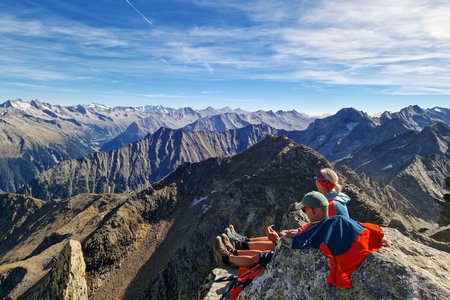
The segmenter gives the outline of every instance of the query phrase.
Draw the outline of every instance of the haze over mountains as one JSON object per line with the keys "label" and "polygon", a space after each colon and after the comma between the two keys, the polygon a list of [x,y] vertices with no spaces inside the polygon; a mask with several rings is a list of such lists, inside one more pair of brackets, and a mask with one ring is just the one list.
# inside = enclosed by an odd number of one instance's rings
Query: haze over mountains
{"label": "haze over mountains", "polygon": [[[33,196],[0,193],[0,284],[3,294],[15,299],[19,296],[37,297],[45,287],[49,270],[54,267],[53,259],[70,237],[80,241],[86,266],[89,295],[92,299],[166,299],[197,298],[204,294],[204,283],[216,263],[212,252],[214,237],[231,223],[246,234],[259,235],[266,224],[286,225],[290,212],[288,208],[305,193],[314,189],[313,176],[321,167],[337,165],[345,191],[350,197],[349,210],[352,218],[395,228],[413,240],[442,251],[450,252],[449,227],[437,227],[440,208],[436,201],[443,198],[445,178],[450,175],[450,110],[446,108],[423,109],[417,106],[409,106],[396,113],[385,112],[377,118],[348,107],[333,115],[318,120],[296,112],[246,112],[239,110],[209,108],[197,111],[190,108],[176,109],[154,106],[142,108],[109,108],[99,105],[67,107],[51,106],[40,102],[8,101],[0,109],[1,146],[7,146],[0,159],[2,189],[27,193]],[[9,161],[11,154],[21,160],[24,167]],[[37,159],[41,148],[41,157],[50,157],[45,165]],[[95,151],[99,146],[115,148],[107,151]],[[142,138],[121,146],[126,141],[138,138],[143,134]],[[401,273],[392,275],[400,281]],[[175,128],[154,127],[162,125]]]}

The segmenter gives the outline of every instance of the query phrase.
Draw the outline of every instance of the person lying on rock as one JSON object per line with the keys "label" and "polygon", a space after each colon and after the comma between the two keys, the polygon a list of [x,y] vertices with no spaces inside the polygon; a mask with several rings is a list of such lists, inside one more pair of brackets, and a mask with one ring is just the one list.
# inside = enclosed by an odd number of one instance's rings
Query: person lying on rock
{"label": "person lying on rock", "polygon": [[[328,215],[331,217],[337,215],[349,217],[349,214],[346,205],[350,200],[349,196],[342,192],[342,187],[339,183],[339,178],[336,172],[329,168],[322,168],[314,178],[317,190],[327,198],[329,204],[328,207]],[[233,245],[235,249],[242,250],[253,250],[270,251],[274,249],[275,245],[268,239],[268,232],[269,228],[266,229],[266,236],[245,238],[247,237],[240,236],[235,232],[233,227],[225,229],[226,236],[222,236],[225,241],[228,238]],[[286,232],[295,232],[296,230],[289,230]],[[286,230],[281,232],[285,234]]]}
{"label": "person lying on rock", "polygon": [[[338,287],[351,288],[351,282],[349,277],[363,261],[369,252],[377,251],[381,247],[384,234],[377,225],[366,223],[360,223],[343,216],[328,217],[328,200],[324,195],[318,192],[310,192],[304,196],[299,206],[306,214],[310,222],[294,231],[286,231],[283,236],[291,239],[292,249],[303,249],[309,247],[320,249],[329,260],[330,270],[327,282]],[[266,267],[274,255],[275,251],[242,250],[228,249],[219,235],[216,239],[217,252],[221,255],[223,263],[248,268],[258,264]],[[268,231],[268,237],[275,245],[280,239],[280,235],[269,226]]]}

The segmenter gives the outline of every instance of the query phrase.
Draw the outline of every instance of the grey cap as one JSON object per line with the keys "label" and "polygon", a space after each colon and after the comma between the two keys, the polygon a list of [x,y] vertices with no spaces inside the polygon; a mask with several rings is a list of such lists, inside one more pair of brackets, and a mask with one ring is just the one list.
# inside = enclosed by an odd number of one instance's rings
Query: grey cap
{"label": "grey cap", "polygon": [[299,209],[306,206],[317,208],[322,208],[330,206],[327,199],[322,193],[315,191],[305,194],[301,202],[296,205],[296,208]]}

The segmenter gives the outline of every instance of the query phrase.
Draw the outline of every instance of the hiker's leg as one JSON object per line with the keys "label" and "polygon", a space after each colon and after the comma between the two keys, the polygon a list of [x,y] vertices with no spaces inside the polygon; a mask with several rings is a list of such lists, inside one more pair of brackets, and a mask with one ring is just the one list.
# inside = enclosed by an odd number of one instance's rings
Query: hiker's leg
{"label": "hiker's leg", "polygon": [[258,255],[262,252],[259,250],[237,250],[237,254],[235,255],[242,256],[251,256]]}
{"label": "hiker's leg", "polygon": [[249,242],[256,241],[269,241],[268,237],[266,236],[263,236],[259,237],[251,237],[249,238]]}
{"label": "hiker's leg", "polygon": [[248,246],[249,250],[257,250],[266,251],[270,251],[275,249],[275,245],[272,241],[266,240],[268,241],[254,241],[248,242]]}
{"label": "hiker's leg", "polygon": [[249,256],[245,256],[237,255],[239,256],[234,255],[230,255],[229,258],[230,263],[239,267],[244,267],[249,268],[253,266],[259,262],[260,255],[258,253],[257,255]]}

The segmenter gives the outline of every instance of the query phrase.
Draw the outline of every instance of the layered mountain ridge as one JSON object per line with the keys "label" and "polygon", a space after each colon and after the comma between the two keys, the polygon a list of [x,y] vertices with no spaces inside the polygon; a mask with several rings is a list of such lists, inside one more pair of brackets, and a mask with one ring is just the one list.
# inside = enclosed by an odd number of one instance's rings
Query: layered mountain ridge
{"label": "layered mountain ridge", "polygon": [[153,116],[138,121],[133,123],[121,134],[102,147],[100,151],[108,151],[116,149],[140,139],[154,132],[161,127],[168,127],[174,129],[182,128],[187,131],[207,131],[223,132],[228,130],[237,129],[251,125],[266,124],[276,129],[289,130],[300,130],[304,129],[315,119],[304,114],[299,113],[294,110],[285,112],[280,110],[276,112],[259,110],[255,112],[240,113],[232,112],[227,112],[216,114],[217,111],[213,109],[205,109],[209,112],[205,115],[205,110],[197,112],[193,111],[182,118],[175,113],[165,116],[162,122],[155,120]]}
{"label": "layered mountain ridge", "polygon": [[106,141],[119,134],[133,121],[146,116],[142,112],[129,108],[112,108],[107,110],[101,107],[75,106],[66,107],[44,103],[36,100],[29,102],[16,100],[3,103],[0,107],[0,141],[1,145],[0,154],[0,190],[7,191],[15,191],[19,187],[27,183],[39,173],[62,161],[82,157],[95,151]]}
{"label": "layered mountain ridge", "polygon": [[66,161],[42,173],[19,191],[43,199],[67,198],[80,193],[120,193],[139,190],[146,187],[167,175],[185,162],[198,162],[211,157],[223,157],[242,152],[276,131],[266,125],[251,125],[244,128],[222,132],[194,132],[161,128],[153,134],[135,143],[107,153],[103,152],[97,152],[82,159]]}

